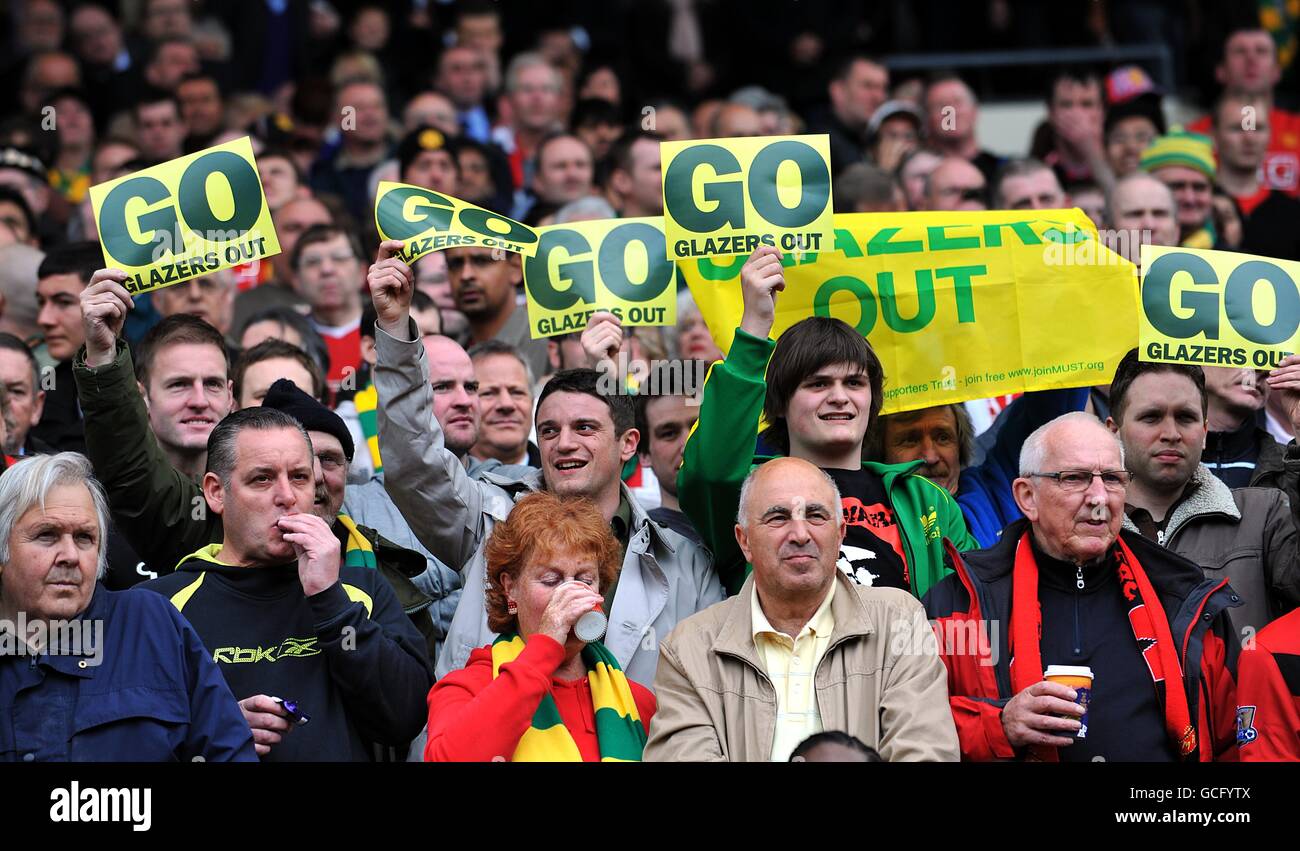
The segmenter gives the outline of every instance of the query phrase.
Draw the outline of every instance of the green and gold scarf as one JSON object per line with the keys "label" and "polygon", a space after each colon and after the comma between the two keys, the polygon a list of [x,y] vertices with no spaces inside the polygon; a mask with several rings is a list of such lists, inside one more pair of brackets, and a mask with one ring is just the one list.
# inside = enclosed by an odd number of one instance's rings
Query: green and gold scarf
{"label": "green and gold scarf", "polygon": [[[601,762],[640,761],[647,737],[630,686],[615,657],[599,642],[590,642],[582,650],[594,705],[594,714]],[[512,761],[562,762],[583,760],[576,743],[564,725],[553,697],[548,692],[542,698],[529,727],[520,740],[512,756]],[[524,650],[525,642],[517,633],[507,633],[498,637],[492,644],[493,679],[498,676],[501,666],[512,662]]]}
{"label": "green and gold scarf", "polygon": [[377,559],[372,545],[360,531],[354,521],[348,516],[340,513],[337,518],[347,532],[346,546],[343,556],[343,565],[367,568],[377,568]]}

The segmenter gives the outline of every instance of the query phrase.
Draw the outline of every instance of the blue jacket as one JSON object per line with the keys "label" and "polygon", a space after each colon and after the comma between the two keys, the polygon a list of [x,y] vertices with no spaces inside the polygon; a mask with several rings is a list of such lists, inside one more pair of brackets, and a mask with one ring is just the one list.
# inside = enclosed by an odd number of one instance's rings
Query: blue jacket
{"label": "blue jacket", "polygon": [[1072,389],[1043,391],[1028,393],[1017,399],[1002,413],[995,425],[998,429],[994,445],[979,465],[966,468],[961,472],[956,500],[961,508],[969,530],[983,549],[996,545],[1003,528],[1024,516],[1014,500],[1011,484],[1019,473],[1019,453],[1025,441],[1034,430],[1060,415],[1085,409],[1090,387]]}
{"label": "blue jacket", "polygon": [[98,584],[86,611],[72,623],[90,625],[77,642],[40,657],[15,654],[9,634],[0,660],[0,761],[257,761],[250,731],[231,691],[193,627],[167,600],[144,590],[113,592]]}

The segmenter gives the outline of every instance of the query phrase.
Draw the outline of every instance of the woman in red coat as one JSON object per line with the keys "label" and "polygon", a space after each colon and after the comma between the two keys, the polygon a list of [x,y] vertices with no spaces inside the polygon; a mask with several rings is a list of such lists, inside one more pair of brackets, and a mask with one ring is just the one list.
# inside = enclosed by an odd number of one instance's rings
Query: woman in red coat
{"label": "woman in red coat", "polygon": [[431,689],[425,761],[639,761],[656,701],[647,688],[628,680],[601,641],[584,642],[573,633],[574,626],[585,613],[604,608],[603,589],[613,588],[621,562],[621,548],[599,510],[587,499],[563,499],[544,491],[522,498],[505,521],[497,524],[486,547],[488,625],[501,635],[490,645],[473,651],[465,668],[446,675]]}

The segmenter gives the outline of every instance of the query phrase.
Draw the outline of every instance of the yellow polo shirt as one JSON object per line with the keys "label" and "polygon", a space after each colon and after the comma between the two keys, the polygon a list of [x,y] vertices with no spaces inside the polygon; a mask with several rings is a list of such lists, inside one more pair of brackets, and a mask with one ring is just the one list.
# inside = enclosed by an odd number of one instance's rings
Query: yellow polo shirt
{"label": "yellow polo shirt", "polygon": [[795,748],[807,737],[823,730],[814,687],[815,671],[829,645],[834,623],[831,605],[837,583],[832,581],[829,591],[817,610],[794,640],[773,628],[761,609],[756,588],[752,596],[752,621],[755,646],[776,691],[777,703],[777,717],[771,757],[772,761],[787,761]]}

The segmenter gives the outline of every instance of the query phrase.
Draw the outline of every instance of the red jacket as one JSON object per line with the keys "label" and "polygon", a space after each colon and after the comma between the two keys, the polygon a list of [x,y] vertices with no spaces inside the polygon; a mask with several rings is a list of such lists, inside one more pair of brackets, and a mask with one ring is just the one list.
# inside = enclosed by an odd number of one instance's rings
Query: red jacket
{"label": "red jacket", "polygon": [[[1007,527],[995,547],[961,554],[945,541],[948,563],[955,571],[927,594],[924,603],[938,639],[940,654],[947,667],[950,702],[964,760],[981,761],[1021,758],[1004,734],[1000,712],[1011,697],[1008,644],[1012,595],[1012,570],[1017,542],[1030,525],[1023,519]],[[1234,759],[1236,689],[1233,677],[1239,645],[1224,612],[1240,599],[1224,581],[1207,580],[1195,565],[1134,533],[1120,532],[1145,569],[1165,609],[1178,648],[1193,726],[1198,730],[1199,760]],[[985,623],[997,622],[997,663],[991,662],[992,652]],[[978,635],[975,647],[965,638]]]}
{"label": "red jacket", "polygon": [[[499,676],[493,680],[491,646],[473,650],[465,668],[450,672],[433,686],[428,695],[429,719],[424,761],[509,761],[521,737],[527,731],[543,694],[551,693],[561,717],[585,761],[600,761],[593,702],[587,677],[571,681],[554,678],[554,672],[564,659],[564,647],[546,635],[529,636],[524,649],[514,661],[501,667]],[[656,707],[654,695],[642,685],[628,680],[641,720],[647,731]]]}
{"label": "red jacket", "polygon": [[1296,610],[1274,621],[1256,635],[1253,643],[1244,647],[1239,660],[1238,677],[1237,742],[1241,761],[1300,761],[1300,610]]}

